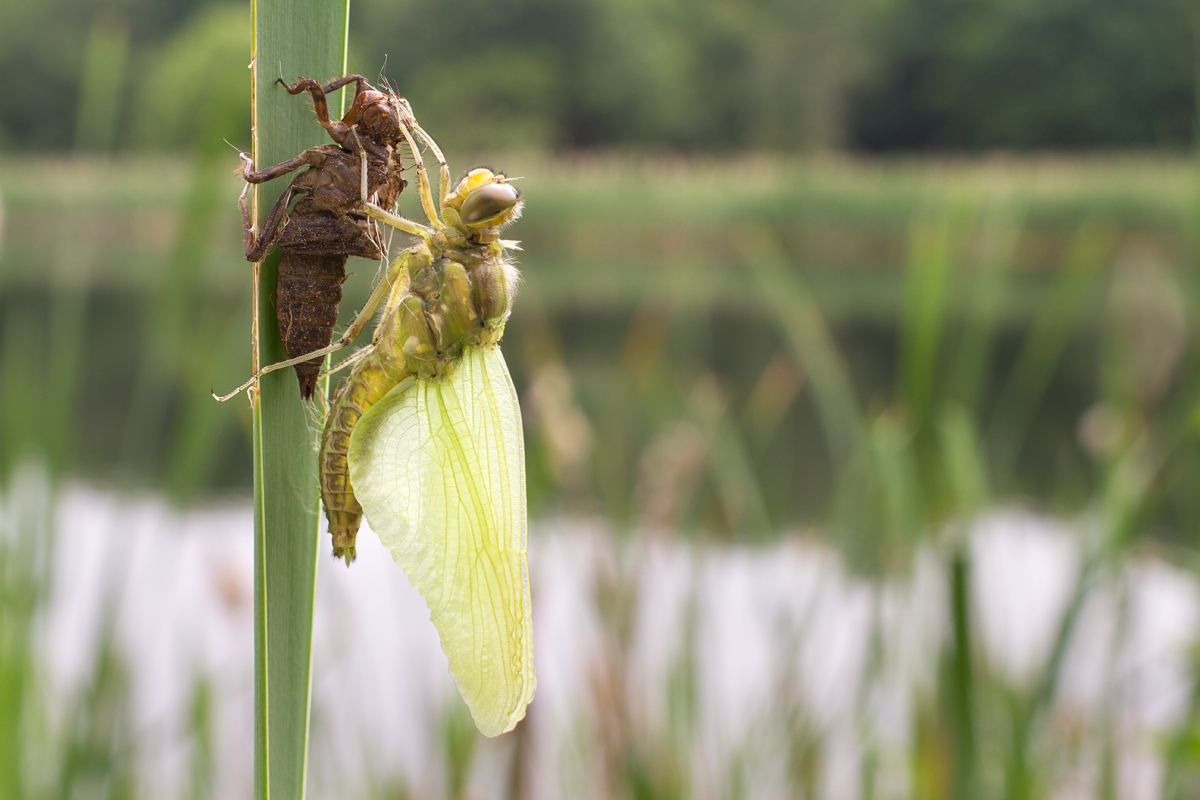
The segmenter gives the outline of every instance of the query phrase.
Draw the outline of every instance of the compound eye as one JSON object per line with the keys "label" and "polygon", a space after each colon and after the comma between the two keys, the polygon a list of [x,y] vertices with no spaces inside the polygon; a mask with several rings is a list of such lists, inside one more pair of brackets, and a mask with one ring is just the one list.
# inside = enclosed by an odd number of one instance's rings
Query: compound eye
{"label": "compound eye", "polygon": [[488,227],[499,224],[504,220],[499,219],[513,209],[519,201],[519,194],[515,188],[508,184],[500,183],[491,183],[472,191],[463,201],[460,213],[463,223],[471,227]]}

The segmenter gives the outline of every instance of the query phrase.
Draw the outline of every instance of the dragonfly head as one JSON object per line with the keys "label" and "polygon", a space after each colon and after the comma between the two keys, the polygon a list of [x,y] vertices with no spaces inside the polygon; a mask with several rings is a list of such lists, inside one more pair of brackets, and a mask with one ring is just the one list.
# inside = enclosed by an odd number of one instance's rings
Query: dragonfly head
{"label": "dragonfly head", "polygon": [[503,227],[519,217],[524,206],[519,191],[501,174],[497,174],[486,168],[478,168],[469,172],[458,184],[446,199],[446,206],[457,212],[462,225],[471,232]]}

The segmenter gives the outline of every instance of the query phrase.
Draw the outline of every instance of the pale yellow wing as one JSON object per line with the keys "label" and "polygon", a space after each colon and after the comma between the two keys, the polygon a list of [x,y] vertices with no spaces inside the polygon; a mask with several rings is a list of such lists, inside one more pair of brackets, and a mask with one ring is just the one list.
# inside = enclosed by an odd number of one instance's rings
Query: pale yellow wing
{"label": "pale yellow wing", "polygon": [[404,383],[367,411],[353,429],[348,453],[351,483],[370,525],[427,601],[452,673],[480,731],[491,737],[509,730],[523,717],[536,685],[533,669],[530,598],[526,551],[527,534],[523,434],[516,392],[499,348],[468,349],[449,381]]}

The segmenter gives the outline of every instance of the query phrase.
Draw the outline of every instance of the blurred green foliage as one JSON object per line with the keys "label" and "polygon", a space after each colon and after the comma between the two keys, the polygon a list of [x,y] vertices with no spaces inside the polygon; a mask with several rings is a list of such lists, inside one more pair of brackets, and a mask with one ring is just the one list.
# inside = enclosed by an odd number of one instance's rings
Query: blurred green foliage
{"label": "blurred green foliage", "polygon": [[448,5],[431,0],[366,0],[352,5],[352,68],[371,75],[379,70],[386,54],[391,59],[387,71],[426,122],[448,145],[475,148],[518,145],[562,148],[612,146],[694,149],[770,148],[787,150],[834,143],[838,135],[838,97],[864,63],[863,37],[868,5],[864,0],[831,3],[824,0],[659,0],[643,3],[584,0],[531,0],[502,4],[472,0]]}
{"label": "blurred green foliage", "polygon": [[[168,149],[212,145],[224,136],[243,149],[248,149],[250,125],[250,73],[248,67],[251,37],[248,9],[241,5],[220,4],[202,7],[167,40],[148,54],[146,70],[138,88],[132,140],[140,145]],[[224,124],[214,126],[214,117]]]}
{"label": "blurred green foliage", "polygon": [[1190,144],[1194,101],[1194,4],[1182,0],[997,0],[894,0],[876,20],[875,50],[883,60],[856,92],[850,116],[851,144],[870,149],[935,148],[956,149],[1117,147],[1159,145],[1178,147]]}
{"label": "blurred green foliage", "polygon": [[121,0],[99,4],[85,0],[13,0],[0,5],[0,67],[6,77],[5,101],[0,110],[0,143],[6,147],[37,150],[62,149],[71,146],[88,64],[88,41],[93,28],[125,30],[130,51],[123,74],[113,77],[120,121],[118,131],[123,145],[133,144],[127,138],[135,114],[133,92],[139,77],[144,76],[154,48],[177,32],[199,5],[193,0]]}
{"label": "blurred green foliage", "polygon": [[[845,145],[872,150],[1177,146],[1190,142],[1193,112],[1193,12],[1185,0],[1044,0],[651,0],[520,0],[502,4],[476,0],[362,0],[351,5],[350,69],[370,76],[387,74],[445,146],[467,150],[612,148],[720,152],[742,149],[792,151]],[[0,111],[0,147],[11,150],[66,149],[75,143],[90,149],[181,149],[197,140],[215,93],[236,97],[248,109],[248,5],[193,1],[110,0],[98,6],[74,0],[8,0],[0,10],[0,64],[9,90]],[[241,147],[248,141],[248,112],[219,133]]]}

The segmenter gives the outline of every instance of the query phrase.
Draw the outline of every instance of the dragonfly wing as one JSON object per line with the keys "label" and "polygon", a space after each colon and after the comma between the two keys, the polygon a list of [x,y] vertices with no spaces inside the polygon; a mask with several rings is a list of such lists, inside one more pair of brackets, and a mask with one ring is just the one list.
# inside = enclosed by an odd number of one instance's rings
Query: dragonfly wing
{"label": "dragonfly wing", "polygon": [[353,429],[348,455],[351,483],[370,525],[428,603],[453,675],[480,731],[491,737],[509,730],[523,717],[536,685],[533,671],[531,614],[526,549],[527,534],[523,434],[515,389],[499,348],[468,349],[449,381],[417,381],[396,388],[364,414]]}

